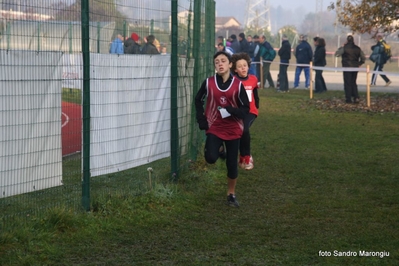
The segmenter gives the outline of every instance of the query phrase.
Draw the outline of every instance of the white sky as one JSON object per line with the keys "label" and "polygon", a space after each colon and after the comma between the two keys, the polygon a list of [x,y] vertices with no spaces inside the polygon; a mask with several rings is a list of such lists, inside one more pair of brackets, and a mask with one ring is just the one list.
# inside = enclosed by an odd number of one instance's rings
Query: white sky
{"label": "white sky", "polygon": [[[217,16],[234,16],[243,23],[247,6],[247,0],[216,0],[216,10]],[[280,5],[282,8],[294,11],[298,8],[303,8],[307,13],[316,11],[316,0],[269,0],[269,6],[276,8]],[[327,11],[327,6],[330,5],[330,2],[335,2],[335,0],[322,0],[323,11]],[[307,14],[298,14],[298,16],[304,16]],[[252,0],[254,3],[260,0]]]}

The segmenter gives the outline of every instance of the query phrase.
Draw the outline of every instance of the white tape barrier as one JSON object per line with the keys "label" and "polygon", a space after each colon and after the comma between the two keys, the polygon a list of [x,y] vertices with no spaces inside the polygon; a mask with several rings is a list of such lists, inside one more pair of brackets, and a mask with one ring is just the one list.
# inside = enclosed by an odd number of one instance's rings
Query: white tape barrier
{"label": "white tape barrier", "polygon": [[[363,72],[367,73],[367,68],[362,67],[364,68],[358,67],[360,68],[352,67],[330,67],[312,66],[312,70],[334,71],[334,72],[338,71],[347,72]],[[380,75],[395,76],[399,76],[399,73],[395,72],[375,71],[370,69],[369,73],[374,74]],[[295,64],[276,62],[263,60],[263,62],[267,63],[288,65],[289,66],[310,67],[310,64]],[[253,62],[250,64],[260,64],[260,62]]]}

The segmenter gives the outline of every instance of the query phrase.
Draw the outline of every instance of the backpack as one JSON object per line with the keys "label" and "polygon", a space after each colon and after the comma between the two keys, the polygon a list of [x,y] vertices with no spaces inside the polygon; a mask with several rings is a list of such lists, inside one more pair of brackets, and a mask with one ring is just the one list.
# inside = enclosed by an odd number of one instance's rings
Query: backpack
{"label": "backpack", "polygon": [[269,61],[273,61],[275,59],[276,55],[276,51],[269,45],[265,45],[266,43],[266,41],[264,45],[263,45],[266,49],[266,53],[263,57],[264,60]]}
{"label": "backpack", "polygon": [[273,61],[275,59],[276,55],[276,51],[274,49],[270,49],[268,50],[269,54],[268,52],[270,58],[269,61]]}
{"label": "backpack", "polygon": [[380,47],[377,45],[376,45],[372,47],[372,53],[369,57],[369,58],[372,62],[376,62],[379,58],[380,54]]}
{"label": "backpack", "polygon": [[384,41],[382,41],[382,43],[384,47],[385,60],[389,60],[391,58],[392,54],[391,50],[391,46]]}

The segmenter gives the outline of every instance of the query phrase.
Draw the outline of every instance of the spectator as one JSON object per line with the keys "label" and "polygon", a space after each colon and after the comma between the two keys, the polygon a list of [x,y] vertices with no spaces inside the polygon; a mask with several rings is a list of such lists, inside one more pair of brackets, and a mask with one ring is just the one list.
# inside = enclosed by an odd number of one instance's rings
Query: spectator
{"label": "spectator", "polygon": [[309,65],[312,60],[313,54],[313,53],[312,49],[310,45],[307,41],[307,36],[305,35],[301,35],[300,38],[300,44],[296,47],[295,52],[295,56],[298,64],[302,65],[300,66],[296,66],[295,76],[294,83],[294,89],[299,87],[299,85],[300,75],[303,69],[304,72],[305,78],[305,87],[309,89],[310,83],[310,67],[308,66],[302,66],[305,65]]}
{"label": "spectator", "polygon": [[216,41],[215,48],[215,53],[218,52],[218,46],[221,42],[224,46],[225,45],[225,41],[223,36],[218,36]]}
{"label": "spectator", "polygon": [[155,39],[153,43],[154,45],[157,49],[160,54],[161,50],[161,45],[159,41],[155,38]]}
{"label": "spectator", "polygon": [[[370,58],[375,64],[374,71],[383,71],[384,64],[387,62],[387,59],[384,46],[385,40],[383,40],[383,34],[379,33],[376,38],[377,38],[377,43],[371,47],[372,53],[370,57]],[[390,79],[385,75],[384,74],[380,74],[381,78],[385,81],[386,85],[384,86],[389,86],[391,83]],[[378,74],[374,73],[373,72],[371,82],[371,86],[376,86],[376,81]]]}
{"label": "spectator", "polygon": [[[204,80],[195,98],[196,118],[200,129],[206,131],[205,152],[205,160],[211,164],[215,163],[220,156],[221,149],[225,150],[227,171],[227,205],[235,207],[239,207],[235,192],[238,174],[238,164],[237,160],[240,140],[243,132],[243,120],[249,112],[249,102],[247,94],[243,85],[238,79],[233,77],[230,72],[232,65],[230,55],[225,52],[221,51],[214,55],[214,63],[216,74]],[[205,98],[206,100],[206,107],[204,111]]]}
{"label": "spectator", "polygon": [[255,64],[255,58],[259,51],[259,44],[254,41],[253,40],[251,35],[248,35],[247,37],[248,49],[248,53],[252,62],[253,62],[249,67],[249,74],[255,75],[256,77],[256,70],[257,64]]}
{"label": "spectator", "polygon": [[162,46],[161,51],[161,55],[167,55],[167,47],[166,46]]}
{"label": "spectator", "polygon": [[159,52],[155,45],[154,46],[155,37],[154,35],[150,35],[146,37],[145,41],[146,43],[142,49],[142,54],[159,54]]}
{"label": "spectator", "polygon": [[141,52],[141,47],[139,43],[140,38],[138,34],[134,32],[131,35],[131,37],[127,39],[124,43],[124,50],[125,54],[140,54]]}
{"label": "spectator", "polygon": [[[362,50],[358,46],[354,44],[354,39],[352,35],[347,35],[347,42],[341,47],[336,51],[335,56],[342,57],[342,66],[349,68],[357,68],[361,66],[365,61],[365,56]],[[359,99],[357,83],[356,84],[358,71],[344,71],[343,74],[346,103],[359,103]]]}
{"label": "spectator", "polygon": [[241,52],[241,48],[240,44],[237,39],[237,36],[234,34],[233,33],[230,37],[231,39],[231,43],[230,47],[233,49],[234,53],[238,53]]}
{"label": "spectator", "polygon": [[274,48],[270,45],[270,43],[266,41],[266,38],[263,34],[260,38],[260,44],[261,42],[259,54],[260,52],[260,60],[262,60],[263,71],[262,76],[263,74],[264,89],[266,86],[266,80],[269,84],[269,88],[274,89],[275,87],[270,71],[270,66],[272,61],[274,60],[275,54]]}
{"label": "spectator", "polygon": [[251,154],[250,143],[250,134],[249,129],[258,115],[259,102],[258,89],[258,81],[255,75],[249,74],[249,67],[251,60],[248,54],[244,53],[237,53],[232,56],[232,60],[233,64],[232,69],[236,76],[243,84],[248,96],[250,108],[249,113],[245,117],[243,121],[244,123],[244,128],[242,136],[240,140],[240,145],[239,152],[240,150],[239,165],[240,167],[246,170],[250,170],[254,168],[253,158]]}
{"label": "spectator", "polygon": [[278,92],[288,92],[289,90],[287,71],[287,70],[289,63],[290,58],[291,60],[291,44],[290,44],[286,35],[282,35],[282,43],[281,47],[278,52],[279,58],[280,56],[279,76],[279,80],[280,84]]}
{"label": "spectator", "polygon": [[253,38],[254,43],[257,47],[257,49],[255,49],[253,62],[255,63],[255,74],[258,80],[259,83],[260,79],[260,67],[261,59],[260,54],[261,46],[259,41],[259,37],[258,35],[254,35]]}
{"label": "spectator", "polygon": [[217,46],[217,52],[222,51],[226,52],[227,53],[231,56],[233,55],[233,52],[231,48],[229,47],[224,46],[223,43],[219,43]]}
{"label": "spectator", "polygon": [[240,52],[244,52],[249,54],[249,45],[246,38],[244,33],[240,33],[239,35],[240,51]]}
{"label": "spectator", "polygon": [[187,43],[184,39],[183,36],[179,36],[178,47],[178,52],[179,56],[184,56],[184,58],[187,54]]}
{"label": "spectator", "polygon": [[118,34],[116,38],[115,38],[111,44],[110,49],[110,53],[113,54],[124,54],[123,37],[121,34]]}
{"label": "spectator", "polygon": [[[320,67],[324,67],[326,64],[326,52],[325,45],[326,47],[325,40],[322,38],[316,37],[314,38],[316,47],[315,49],[313,62],[315,67],[319,66]],[[322,93],[326,91],[327,91],[326,85],[322,74],[324,70],[317,70],[316,68],[315,73],[316,71],[315,80],[315,93]]]}

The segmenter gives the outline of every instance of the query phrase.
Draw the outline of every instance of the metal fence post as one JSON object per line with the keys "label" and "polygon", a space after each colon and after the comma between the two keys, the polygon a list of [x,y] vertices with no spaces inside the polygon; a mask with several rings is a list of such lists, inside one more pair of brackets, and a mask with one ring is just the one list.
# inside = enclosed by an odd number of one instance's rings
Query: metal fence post
{"label": "metal fence post", "polygon": [[73,52],[73,43],[72,41],[73,39],[72,24],[73,23],[69,22],[68,35],[69,43],[68,41],[69,47],[69,53],[72,54]]}
{"label": "metal fence post", "polygon": [[97,53],[100,53],[100,32],[101,34],[100,22],[97,22]]}
{"label": "metal fence post", "polygon": [[85,211],[90,211],[90,36],[89,32],[90,28],[89,21],[89,0],[82,0],[81,13],[82,41],[83,67],[83,137],[83,147],[82,166],[83,170],[82,177],[82,205]]}
{"label": "metal fence post", "polygon": [[178,103],[177,99],[178,79],[178,20],[178,0],[172,0],[171,3],[171,67],[171,145],[171,165],[172,181],[177,180],[178,176],[178,152],[179,147],[178,120]]}
{"label": "metal fence post", "polygon": [[11,33],[11,22],[7,22],[6,30],[7,38],[7,50],[10,50]]}

